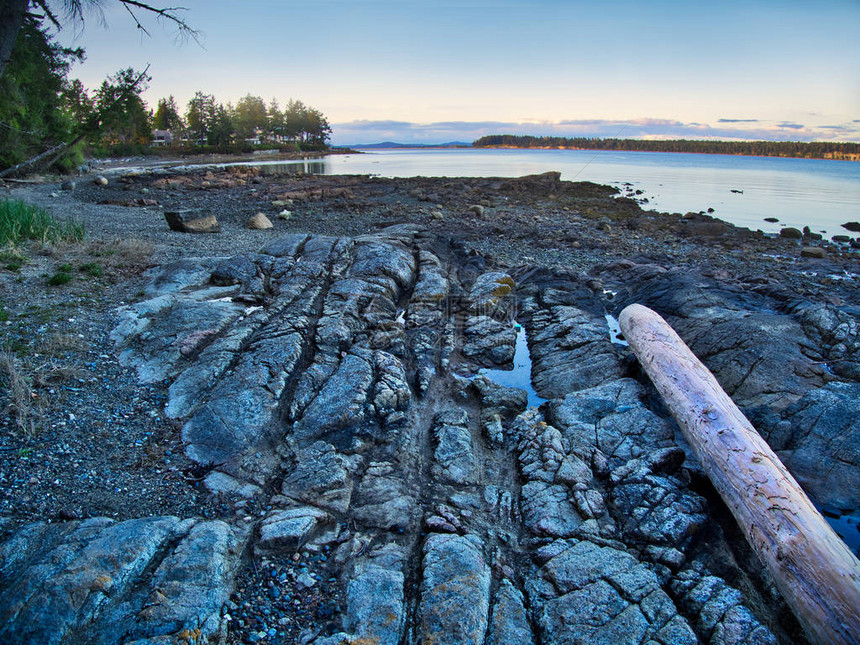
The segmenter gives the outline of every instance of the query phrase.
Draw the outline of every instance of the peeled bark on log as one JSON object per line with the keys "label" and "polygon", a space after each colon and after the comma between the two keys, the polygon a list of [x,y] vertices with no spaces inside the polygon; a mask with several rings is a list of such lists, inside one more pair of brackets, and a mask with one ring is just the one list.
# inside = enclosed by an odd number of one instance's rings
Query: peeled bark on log
{"label": "peeled bark on log", "polygon": [[809,637],[815,643],[860,644],[860,563],[847,546],[835,533],[779,459],[721,387],[711,372],[700,362],[672,328],[656,312],[635,303],[621,311],[619,322],[626,339],[644,369],[667,404],[714,486],[731,511],[755,552],[771,573],[775,582]]}

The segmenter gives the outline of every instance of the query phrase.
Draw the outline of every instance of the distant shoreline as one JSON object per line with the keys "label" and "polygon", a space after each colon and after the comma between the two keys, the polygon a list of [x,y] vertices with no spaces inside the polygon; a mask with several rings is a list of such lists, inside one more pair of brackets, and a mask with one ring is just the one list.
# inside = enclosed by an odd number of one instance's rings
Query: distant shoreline
{"label": "distant shoreline", "polygon": [[664,152],[793,158],[851,161],[860,161],[860,143],[808,142],[740,141],[667,140],[613,139],[585,138],[541,137],[510,135],[490,135],[476,140],[471,146],[481,149],[585,150],[600,151],[649,152]]}

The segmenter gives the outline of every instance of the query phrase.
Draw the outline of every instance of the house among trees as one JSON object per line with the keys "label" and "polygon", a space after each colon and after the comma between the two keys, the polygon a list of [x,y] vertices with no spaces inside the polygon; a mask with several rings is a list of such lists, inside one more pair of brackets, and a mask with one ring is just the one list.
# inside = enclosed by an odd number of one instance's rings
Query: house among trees
{"label": "house among trees", "polygon": [[169,146],[173,144],[174,140],[173,133],[169,130],[157,129],[153,131],[153,135],[152,146]]}

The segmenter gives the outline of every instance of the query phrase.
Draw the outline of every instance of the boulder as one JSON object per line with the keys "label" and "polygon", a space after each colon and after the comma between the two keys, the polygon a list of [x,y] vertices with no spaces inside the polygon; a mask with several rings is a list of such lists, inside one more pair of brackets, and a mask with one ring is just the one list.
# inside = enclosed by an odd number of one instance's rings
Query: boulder
{"label": "boulder", "polygon": [[246,221],[246,228],[253,230],[263,230],[272,229],[273,225],[271,221],[264,213],[257,213]]}
{"label": "boulder", "polygon": [[189,233],[215,233],[220,232],[220,227],[214,215],[208,214],[203,214],[200,210],[190,209],[189,210],[169,211],[165,211],[164,215],[170,229],[175,231]]}
{"label": "boulder", "polygon": [[802,239],[803,235],[802,231],[796,228],[792,227],[785,227],[780,230],[780,236],[784,238],[791,239]]}
{"label": "boulder", "polygon": [[822,259],[826,258],[826,252],[824,248],[818,247],[804,247],[801,251],[801,257],[811,258]]}
{"label": "boulder", "polygon": [[860,232],[860,222],[853,221],[842,224],[842,227],[849,231],[854,232]]}

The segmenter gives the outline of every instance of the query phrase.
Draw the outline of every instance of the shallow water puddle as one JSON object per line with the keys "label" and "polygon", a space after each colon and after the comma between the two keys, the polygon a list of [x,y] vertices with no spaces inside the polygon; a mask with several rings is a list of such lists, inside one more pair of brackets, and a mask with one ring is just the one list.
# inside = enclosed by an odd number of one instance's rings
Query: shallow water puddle
{"label": "shallow water puddle", "polygon": [[829,523],[831,527],[848,546],[854,554],[860,557],[860,514],[843,514],[838,511],[826,507],[820,509],[821,513]]}
{"label": "shallow water puddle", "polygon": [[548,400],[539,396],[534,388],[531,378],[532,362],[528,345],[526,331],[522,325],[516,324],[517,334],[515,349],[515,355],[513,359],[513,368],[508,370],[483,368],[479,371],[479,375],[483,375],[497,384],[521,389],[527,391],[529,407],[537,407]]}
{"label": "shallow water puddle", "polygon": [[628,342],[623,339],[623,335],[618,320],[610,314],[606,314],[605,317],[609,333],[610,342],[622,346],[629,346]]}

